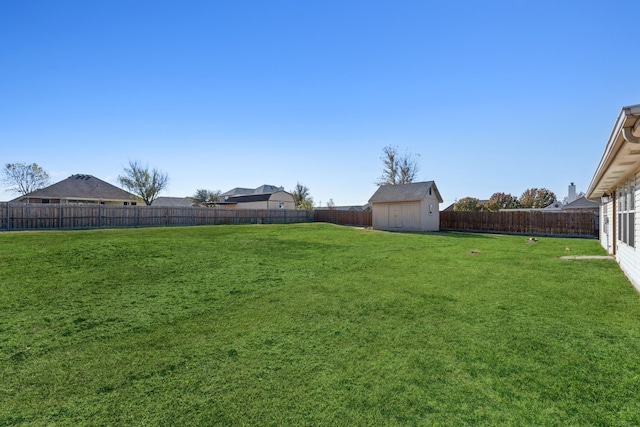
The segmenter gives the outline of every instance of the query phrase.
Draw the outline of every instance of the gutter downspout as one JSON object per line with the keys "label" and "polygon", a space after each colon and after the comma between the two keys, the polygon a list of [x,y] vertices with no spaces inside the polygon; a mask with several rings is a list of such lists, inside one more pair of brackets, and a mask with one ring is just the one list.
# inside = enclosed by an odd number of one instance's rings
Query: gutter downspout
{"label": "gutter downspout", "polygon": [[[640,143],[640,120],[636,120],[634,126],[622,127],[622,133],[623,137],[627,142],[634,143]],[[637,116],[637,111],[635,115],[628,107],[624,111],[626,117],[630,117]]]}
{"label": "gutter downspout", "polygon": [[638,127],[637,124],[633,128],[631,127],[626,127],[622,128],[622,133],[625,140],[626,141],[632,143],[640,143],[640,137],[636,137],[634,134],[634,130]]}

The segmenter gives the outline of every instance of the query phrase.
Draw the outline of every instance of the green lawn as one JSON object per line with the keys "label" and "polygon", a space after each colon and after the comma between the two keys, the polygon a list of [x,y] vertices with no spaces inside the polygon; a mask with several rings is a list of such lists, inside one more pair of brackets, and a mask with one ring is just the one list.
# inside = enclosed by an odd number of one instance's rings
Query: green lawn
{"label": "green lawn", "polygon": [[640,425],[640,297],[613,261],[561,261],[567,247],[570,255],[604,255],[596,240],[544,238],[527,244],[525,236],[390,233],[322,224],[296,224],[0,233],[0,425],[143,425],[148,426],[227,425],[472,425],[607,426]]}

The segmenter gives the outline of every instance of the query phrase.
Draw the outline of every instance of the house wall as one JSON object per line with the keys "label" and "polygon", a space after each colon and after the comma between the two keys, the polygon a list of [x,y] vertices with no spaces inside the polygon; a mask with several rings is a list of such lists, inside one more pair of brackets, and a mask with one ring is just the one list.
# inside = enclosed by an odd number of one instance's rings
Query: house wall
{"label": "house wall", "polygon": [[53,198],[44,199],[42,198],[23,197],[18,200],[18,202],[32,203],[55,204],[92,204],[115,205],[130,205],[145,204],[140,200],[133,200],[129,201],[117,200],[110,200],[106,199],[102,200],[82,199]]}
{"label": "house wall", "polygon": [[296,209],[292,194],[284,192],[277,192],[272,194],[268,201],[244,202],[228,206],[237,209],[283,209],[294,210]]}
{"label": "house wall", "polygon": [[609,254],[613,254],[614,240],[615,237],[613,229],[614,225],[613,217],[614,211],[613,206],[614,208],[613,197],[608,203],[601,203],[600,209],[599,222],[600,220],[599,228],[600,232],[599,239],[602,246]]}
{"label": "house wall", "polygon": [[390,202],[381,202],[373,203],[372,214],[372,225],[374,229],[393,231],[435,231],[439,230],[439,205],[436,197],[430,198],[420,201]]}
{"label": "house wall", "polygon": [[248,202],[243,203],[239,203],[232,205],[228,205],[229,208],[236,209],[270,209],[268,210],[286,209],[295,210],[295,204],[292,202],[288,202],[284,201],[284,206],[280,207],[279,201],[269,200],[270,201]]}
{"label": "house wall", "polygon": [[639,202],[638,191],[639,174],[632,174],[616,189],[615,194],[609,195],[609,201],[600,205],[600,244],[610,254],[614,255],[620,267],[636,289],[640,290],[640,253],[637,249],[639,245],[640,229],[637,217]]}
{"label": "house wall", "polygon": [[[635,174],[628,178],[617,190],[615,199],[607,204],[612,206],[615,202],[615,227],[609,230],[609,238],[615,238],[616,245],[615,250],[616,259],[621,268],[635,287],[640,291],[640,266],[638,258],[640,253],[636,250],[639,244],[638,239],[639,231],[637,216],[639,199],[637,190],[638,176]],[[609,208],[608,215],[610,218],[609,223],[613,222],[613,214]]]}

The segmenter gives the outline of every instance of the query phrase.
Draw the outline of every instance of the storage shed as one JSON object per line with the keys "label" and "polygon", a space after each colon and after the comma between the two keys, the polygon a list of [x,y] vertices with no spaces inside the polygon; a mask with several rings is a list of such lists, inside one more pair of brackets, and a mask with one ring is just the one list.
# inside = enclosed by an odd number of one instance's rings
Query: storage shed
{"label": "storage shed", "polygon": [[433,180],[406,184],[388,185],[380,186],[369,200],[372,207],[372,224],[374,229],[393,231],[439,231],[439,205],[443,200]]}

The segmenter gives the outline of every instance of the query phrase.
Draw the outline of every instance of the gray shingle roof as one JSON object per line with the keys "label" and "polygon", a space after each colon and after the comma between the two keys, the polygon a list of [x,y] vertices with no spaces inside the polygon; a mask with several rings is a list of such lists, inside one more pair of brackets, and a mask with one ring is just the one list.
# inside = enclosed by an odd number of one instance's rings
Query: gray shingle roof
{"label": "gray shingle roof", "polygon": [[132,201],[138,200],[136,196],[120,188],[99,179],[91,175],[81,174],[75,174],[64,180],[21,197],[40,198],[83,199],[125,201]]}
{"label": "gray shingle roof", "polygon": [[436,186],[434,181],[426,181],[406,184],[388,185],[380,186],[374,194],[369,200],[370,203],[379,202],[389,202],[412,201],[423,200],[428,196],[430,189],[435,195],[439,203],[444,202]]}
{"label": "gray shingle roof", "polygon": [[221,194],[221,196],[237,196],[242,195],[257,194],[272,193],[280,191],[284,191],[284,188],[276,186],[266,184],[254,189],[250,188],[236,187],[226,192]]}
{"label": "gray shingle roof", "polygon": [[195,203],[188,197],[170,197],[165,196],[161,197],[157,197],[152,204],[153,206],[172,207],[192,207]]}
{"label": "gray shingle roof", "polygon": [[563,210],[582,209],[594,209],[594,210],[599,208],[600,204],[597,202],[592,201],[583,196],[568,204],[562,207]]}
{"label": "gray shingle roof", "polygon": [[272,195],[272,193],[264,193],[262,194],[241,195],[239,196],[231,196],[225,199],[225,203],[243,203],[261,201],[268,201]]}

